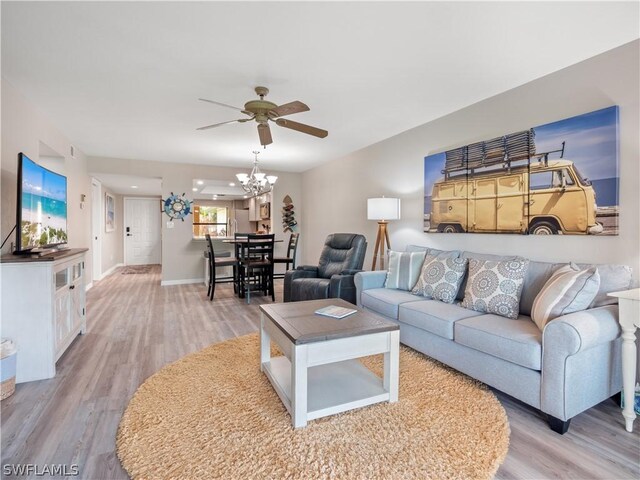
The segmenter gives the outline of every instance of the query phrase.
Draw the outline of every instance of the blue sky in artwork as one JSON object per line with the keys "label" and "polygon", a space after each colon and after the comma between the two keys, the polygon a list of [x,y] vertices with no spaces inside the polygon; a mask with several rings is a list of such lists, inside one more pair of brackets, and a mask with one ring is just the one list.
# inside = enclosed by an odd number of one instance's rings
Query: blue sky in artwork
{"label": "blue sky in artwork", "polygon": [[445,176],[441,173],[444,168],[445,162],[445,153],[443,152],[424,157],[424,175],[425,195],[430,196],[433,183]]}
{"label": "blue sky in artwork", "polygon": [[38,165],[27,157],[23,155],[23,193],[28,193],[66,202],[67,182],[66,177],[47,170]]}
{"label": "blue sky in artwork", "polygon": [[[563,140],[565,143],[564,159],[573,161],[584,177],[594,180],[618,177],[617,133],[618,123],[618,107],[614,106],[596,111],[540,126],[534,128],[536,149],[537,153],[560,149]],[[558,154],[554,154],[549,158],[558,158]]]}
{"label": "blue sky in artwork", "polygon": [[[560,149],[564,140],[565,146],[564,159],[573,161],[582,175],[594,182],[599,202],[605,205],[618,205],[617,180],[601,181],[605,179],[618,179],[618,106],[612,106],[607,108],[536,127],[534,127],[535,135],[536,152],[540,153]],[[445,161],[445,151],[424,157],[425,211],[429,211],[430,205],[429,199],[434,182],[442,178]],[[550,159],[559,159],[559,153],[550,155]]]}

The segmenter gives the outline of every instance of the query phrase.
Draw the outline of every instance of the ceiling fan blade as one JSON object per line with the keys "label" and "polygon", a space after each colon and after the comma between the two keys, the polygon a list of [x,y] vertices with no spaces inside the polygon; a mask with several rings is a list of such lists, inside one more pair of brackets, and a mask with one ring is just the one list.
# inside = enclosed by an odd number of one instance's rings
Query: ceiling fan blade
{"label": "ceiling fan blade", "polygon": [[249,115],[251,115],[251,112],[249,112],[240,108],[236,107],[230,105],[215,101],[202,98],[199,98],[198,100],[206,102],[225,107],[233,109]]}
{"label": "ceiling fan blade", "polygon": [[294,101],[289,103],[281,105],[271,111],[276,114],[277,118],[278,117],[306,111],[309,111],[309,107],[305,104],[299,101]]}
{"label": "ceiling fan blade", "polygon": [[325,138],[328,134],[328,131],[324,130],[304,124],[285,119],[277,119],[275,121],[277,125],[311,135],[321,138]]}
{"label": "ceiling fan blade", "polygon": [[260,141],[262,146],[264,146],[268,145],[272,143],[272,138],[270,128],[268,124],[259,124],[258,126],[258,130]]}
{"label": "ceiling fan blade", "polygon": [[221,126],[227,124],[239,122],[244,122],[252,119],[240,119],[238,120],[233,120],[219,123],[201,127],[200,127],[195,130],[204,130],[213,128]]}

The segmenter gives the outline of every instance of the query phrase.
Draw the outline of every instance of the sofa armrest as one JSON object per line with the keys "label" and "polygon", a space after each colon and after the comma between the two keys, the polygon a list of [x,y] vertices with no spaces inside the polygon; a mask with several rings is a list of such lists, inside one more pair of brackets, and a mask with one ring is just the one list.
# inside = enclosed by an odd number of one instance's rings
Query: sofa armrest
{"label": "sofa armrest", "polygon": [[386,271],[368,271],[364,272],[359,272],[355,274],[354,281],[356,289],[356,303],[358,307],[362,307],[361,298],[362,292],[369,289],[384,287],[387,273]]}
{"label": "sofa armrest", "polygon": [[297,266],[295,270],[294,271],[314,272],[316,277],[318,276],[319,266],[303,265],[301,266]]}
{"label": "sofa armrest", "polygon": [[286,302],[290,302],[291,300],[292,283],[295,279],[300,278],[318,278],[318,266],[298,266],[296,269],[287,271],[284,278],[283,301]]}
{"label": "sofa armrest", "polygon": [[543,351],[546,350],[547,345],[551,344],[556,354],[560,353],[566,356],[573,355],[602,343],[606,343],[615,340],[620,334],[620,327],[618,321],[618,306],[610,305],[568,314],[557,318],[547,324],[543,332]]}
{"label": "sofa armrest", "polygon": [[346,269],[341,272],[341,275],[355,275],[356,273],[363,272],[363,270],[359,269]]}
{"label": "sofa armrest", "polygon": [[541,410],[561,420],[568,420],[579,413],[618,392],[620,388],[620,369],[618,305],[609,305],[564,315],[549,322],[543,332]]}
{"label": "sofa armrest", "polygon": [[346,274],[333,274],[330,280],[329,293],[329,298],[340,298],[356,305],[356,289],[354,279],[354,274]]}

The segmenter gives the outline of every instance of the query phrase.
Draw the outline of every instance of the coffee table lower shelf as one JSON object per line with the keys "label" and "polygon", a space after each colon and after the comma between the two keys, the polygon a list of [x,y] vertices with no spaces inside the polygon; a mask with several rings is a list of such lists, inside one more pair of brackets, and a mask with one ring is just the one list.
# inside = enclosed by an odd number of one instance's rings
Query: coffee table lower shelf
{"label": "coffee table lower shelf", "polygon": [[[357,360],[348,360],[339,362],[320,365],[308,368],[307,393],[307,420],[311,420],[384,401],[390,401],[390,393],[384,389],[382,380]],[[262,364],[262,370],[268,377],[281,400],[290,414],[293,416],[291,397],[291,363],[287,357],[280,356]]]}

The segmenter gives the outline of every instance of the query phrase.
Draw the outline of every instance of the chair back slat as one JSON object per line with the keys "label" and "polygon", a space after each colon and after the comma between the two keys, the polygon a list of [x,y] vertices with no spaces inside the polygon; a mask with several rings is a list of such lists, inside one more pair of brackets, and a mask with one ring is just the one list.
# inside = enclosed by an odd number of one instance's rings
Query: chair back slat
{"label": "chair back slat", "polygon": [[298,233],[291,233],[288,245],[287,254],[287,258],[292,258],[292,266],[294,270],[296,266],[296,255],[299,238],[300,234]]}
{"label": "chair back slat", "polygon": [[209,254],[209,262],[211,263],[215,263],[215,255],[211,238],[210,234],[206,233],[205,236],[206,241]]}
{"label": "chair back slat", "polygon": [[273,257],[275,234],[264,235],[260,234],[249,234],[247,237],[247,241],[242,243],[240,257],[241,261],[249,262],[259,260],[267,260],[272,263]]}

